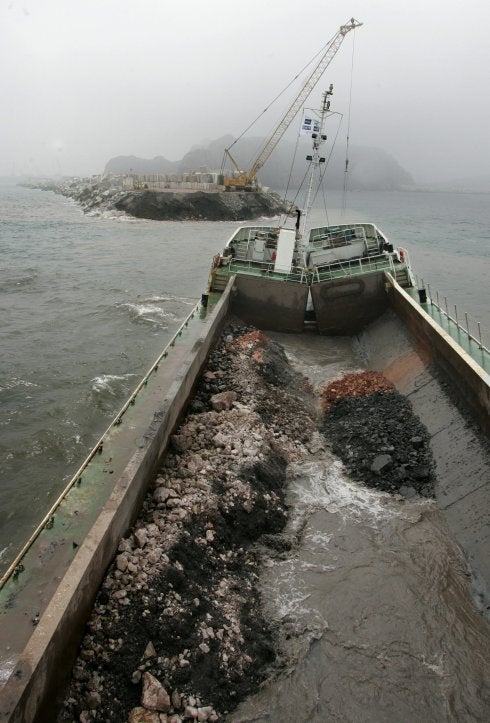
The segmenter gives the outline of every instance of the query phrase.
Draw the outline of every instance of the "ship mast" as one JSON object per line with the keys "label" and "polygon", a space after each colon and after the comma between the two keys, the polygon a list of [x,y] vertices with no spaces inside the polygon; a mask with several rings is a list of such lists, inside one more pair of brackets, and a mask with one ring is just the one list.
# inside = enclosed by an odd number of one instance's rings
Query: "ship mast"
{"label": "ship mast", "polygon": [[[224,186],[239,185],[257,185],[257,174],[264,165],[302,106],[307,99],[338,51],[346,35],[363,24],[352,17],[349,22],[342,26],[326,47],[325,51],[309,77],[265,144],[248,172],[241,171],[229,153],[231,149],[243,135],[236,139],[229,148],[225,150],[225,156],[229,157],[240,176],[239,178],[228,177],[224,178]],[[266,108],[259,117],[268,109]],[[255,120],[248,128],[256,122]]]}
{"label": "ship mast", "polygon": [[312,154],[306,156],[306,160],[311,161],[311,170],[307,195],[302,221],[302,238],[305,235],[308,217],[311,208],[314,183],[319,176],[320,165],[326,161],[325,157],[321,155],[320,150],[321,146],[326,142],[327,137],[324,133],[324,128],[325,122],[330,106],[330,101],[329,97],[333,94],[333,85],[330,84],[329,89],[322,94],[322,106],[320,110],[319,127],[319,132],[312,132]]}

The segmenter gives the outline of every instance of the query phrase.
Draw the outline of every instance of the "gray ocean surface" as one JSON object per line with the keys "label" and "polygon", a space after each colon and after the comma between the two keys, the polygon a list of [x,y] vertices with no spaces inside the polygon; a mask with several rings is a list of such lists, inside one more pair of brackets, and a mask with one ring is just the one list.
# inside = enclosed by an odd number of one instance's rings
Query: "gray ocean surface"
{"label": "gray ocean surface", "polygon": [[[85,216],[75,202],[53,193],[0,184],[0,571],[5,568],[141,378],[205,289],[211,256],[221,249],[235,228],[236,222],[159,222],[133,219],[125,216]],[[443,193],[364,192],[349,194],[347,217],[375,221],[394,244],[408,247],[415,272],[451,303],[481,322],[484,333],[490,329],[490,208],[488,195]],[[341,208],[341,195],[333,193],[327,199],[329,209]],[[311,223],[323,223],[324,211],[312,210]]]}
{"label": "gray ocean surface", "polygon": [[[490,719],[490,629],[469,594],[466,562],[434,501],[420,499],[401,503],[392,496],[362,487],[346,477],[342,464],[327,451],[324,458],[288,469],[289,532],[300,541],[291,553],[266,559],[260,587],[268,617],[283,636],[283,667],[278,674],[226,719],[238,723],[352,721],[485,721]],[[49,193],[0,184],[0,570],[4,570],[149,367],[205,289],[211,256],[221,249],[237,223],[139,221],[122,216],[86,216],[71,200]],[[487,347],[490,341],[490,208],[488,195],[409,192],[351,193],[345,219],[374,221],[395,245],[408,248],[416,275],[447,300],[451,311],[457,303],[460,319],[467,312],[475,326],[479,320]],[[359,362],[348,339],[338,339],[327,348],[312,334],[307,341],[293,337],[283,341],[292,360],[314,380],[325,374],[326,355],[334,373],[358,369]],[[340,194],[331,194],[327,201],[333,210],[341,207]],[[313,210],[310,224],[323,224],[323,211]],[[339,212],[331,211],[330,222],[338,220]]]}

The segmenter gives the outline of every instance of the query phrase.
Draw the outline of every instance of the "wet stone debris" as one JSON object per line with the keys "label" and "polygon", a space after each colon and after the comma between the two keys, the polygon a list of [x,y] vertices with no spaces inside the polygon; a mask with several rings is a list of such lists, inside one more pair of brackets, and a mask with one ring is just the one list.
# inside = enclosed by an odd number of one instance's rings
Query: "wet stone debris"
{"label": "wet stone debris", "polygon": [[189,413],[172,439],[172,447],[144,503],[142,511],[131,533],[119,543],[118,553],[102,585],[84,635],[70,685],[57,721],[116,721],[174,723],[186,720],[219,721],[263,681],[276,655],[274,634],[262,614],[257,582],[260,569],[260,557],[256,543],[271,544],[285,526],[288,514],[284,500],[286,464],[307,456],[306,446],[315,428],[309,390],[301,391],[302,379],[286,388],[295,378],[282,349],[255,330],[237,325],[228,327],[200,379]]}
{"label": "wet stone debris", "polygon": [[[264,549],[271,555],[280,554],[293,544],[282,532],[289,516],[285,498],[286,465],[300,461],[318,452],[318,407],[310,383],[291,368],[282,347],[254,328],[237,323],[228,325],[200,378],[187,415],[174,435],[163,465],[147,495],[139,517],[129,535],[120,541],[117,555],[104,580],[85,631],[69,687],[57,721],[111,721],[135,723],[179,723],[190,720],[224,721],[241,700],[255,691],[271,672],[273,665],[281,669],[281,632],[272,628],[263,615],[258,583]],[[409,403],[394,391],[383,376],[369,372],[345,376],[320,392],[324,413],[320,421],[325,439],[358,481],[392,492],[431,494],[432,472],[426,431],[412,413]]]}
{"label": "wet stone debris", "polygon": [[332,451],[341,458],[353,478],[373,488],[393,493],[399,493],[408,498],[420,495],[429,497],[434,495],[434,465],[429,445],[430,438],[426,428],[414,414],[409,400],[399,394],[383,376],[376,372],[364,372],[357,374],[349,374],[327,385],[322,391],[321,396],[325,412],[320,427],[331,444]]}

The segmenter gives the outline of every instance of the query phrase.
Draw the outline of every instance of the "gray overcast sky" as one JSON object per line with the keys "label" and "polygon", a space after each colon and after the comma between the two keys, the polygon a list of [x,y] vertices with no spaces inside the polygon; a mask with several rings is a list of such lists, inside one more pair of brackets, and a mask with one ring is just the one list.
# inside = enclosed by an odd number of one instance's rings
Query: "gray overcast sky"
{"label": "gray overcast sky", "polygon": [[[0,96],[2,100],[0,174],[37,173],[91,174],[101,172],[110,156],[131,154],[151,158],[159,154],[176,161],[195,143],[230,133],[237,136],[352,15],[365,24],[355,32],[351,133],[351,144],[383,147],[420,181],[490,175],[489,115],[490,5],[486,0],[319,0],[206,0],[0,0]],[[335,85],[334,107],[346,113],[353,45],[351,32],[308,102],[314,105],[329,82]],[[267,122],[272,128],[274,113]],[[259,126],[254,135],[266,129]]]}

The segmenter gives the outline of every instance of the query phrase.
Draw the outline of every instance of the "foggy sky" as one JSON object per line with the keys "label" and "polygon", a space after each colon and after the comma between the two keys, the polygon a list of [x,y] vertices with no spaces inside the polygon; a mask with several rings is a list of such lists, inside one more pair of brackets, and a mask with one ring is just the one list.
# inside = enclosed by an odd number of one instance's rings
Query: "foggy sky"
{"label": "foggy sky", "polygon": [[[116,155],[163,156],[176,161],[194,144],[229,133],[237,136],[352,15],[365,25],[349,35],[307,103],[315,107],[330,81],[336,86],[333,107],[347,115],[352,58],[353,74],[350,144],[380,147],[389,152],[420,182],[490,175],[489,125],[490,5],[482,0],[336,0],[249,0],[240,3],[233,0],[83,0],[0,0],[0,96],[2,101],[0,175],[61,173],[70,175],[100,173],[108,159]],[[293,95],[289,95],[251,134],[267,133]]]}

